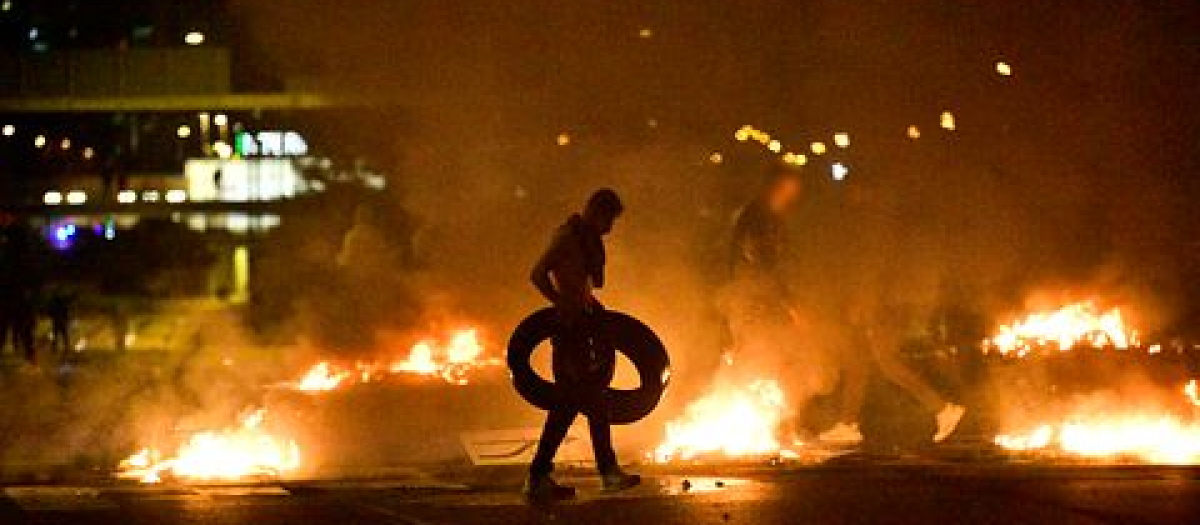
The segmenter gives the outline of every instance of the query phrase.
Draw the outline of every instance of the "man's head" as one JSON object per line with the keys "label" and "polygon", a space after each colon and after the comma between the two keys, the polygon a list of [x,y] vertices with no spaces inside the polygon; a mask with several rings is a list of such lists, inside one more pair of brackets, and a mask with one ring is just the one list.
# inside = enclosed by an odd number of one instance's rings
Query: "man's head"
{"label": "man's head", "polygon": [[801,193],[802,185],[798,176],[793,171],[777,171],[772,176],[764,188],[763,200],[767,207],[774,213],[782,213],[787,211],[795,204]]}
{"label": "man's head", "polygon": [[589,197],[582,216],[584,220],[602,234],[606,234],[610,232],[616,220],[624,210],[624,206],[616,192],[611,189],[603,188],[595,192]]}

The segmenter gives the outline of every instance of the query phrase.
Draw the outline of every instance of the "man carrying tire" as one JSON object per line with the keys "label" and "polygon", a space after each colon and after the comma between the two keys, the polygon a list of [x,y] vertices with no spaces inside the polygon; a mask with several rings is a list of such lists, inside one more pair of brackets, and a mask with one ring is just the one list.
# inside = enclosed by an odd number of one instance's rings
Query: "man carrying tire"
{"label": "man carrying tire", "polygon": [[592,194],[581,214],[574,214],[556,232],[550,245],[534,266],[530,279],[538,291],[555,306],[561,324],[552,342],[554,381],[568,392],[572,406],[550,410],[526,481],[525,494],[532,500],[560,500],[575,497],[574,488],[557,484],[551,477],[554,457],[576,416],[582,412],[587,418],[597,466],[605,491],[623,490],[640,484],[640,477],[624,473],[619,467],[611,441],[606,392],[615,370],[615,351],[600,329],[597,315],[603,308],[591,292],[604,284],[605,253],[603,236],[609,233],[624,206],[613,189],[601,189]]}

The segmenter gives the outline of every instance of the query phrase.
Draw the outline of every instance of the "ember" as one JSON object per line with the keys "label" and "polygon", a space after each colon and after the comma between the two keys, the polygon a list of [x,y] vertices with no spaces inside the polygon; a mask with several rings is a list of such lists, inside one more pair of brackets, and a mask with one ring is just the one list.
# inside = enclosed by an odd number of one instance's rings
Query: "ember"
{"label": "ember", "polygon": [[194,434],[172,455],[167,457],[155,448],[144,448],[120,463],[118,477],[149,483],[161,482],[164,473],[178,479],[192,481],[226,481],[257,477],[276,477],[294,470],[299,466],[299,448],[294,440],[273,435],[263,428],[266,414],[265,409],[257,409],[242,417],[239,426],[218,431],[207,431]]}
{"label": "ember", "polygon": [[1095,346],[1110,346],[1123,349],[1138,344],[1137,333],[1126,325],[1120,310],[1115,308],[1102,313],[1091,300],[1065,306],[1052,312],[1031,314],[1024,319],[1005,326],[1001,326],[998,333],[987,341],[986,348],[1004,355],[1024,356],[1036,349],[1054,345],[1061,351],[1067,351],[1080,344]]}
{"label": "ember", "polygon": [[741,386],[729,385],[719,386],[705,396],[691,403],[680,418],[667,424],[665,440],[653,451],[653,460],[660,462],[687,460],[709,456],[736,458],[779,456],[789,456],[793,453],[782,445],[778,435],[787,411],[784,392],[776,380],[758,379]]}

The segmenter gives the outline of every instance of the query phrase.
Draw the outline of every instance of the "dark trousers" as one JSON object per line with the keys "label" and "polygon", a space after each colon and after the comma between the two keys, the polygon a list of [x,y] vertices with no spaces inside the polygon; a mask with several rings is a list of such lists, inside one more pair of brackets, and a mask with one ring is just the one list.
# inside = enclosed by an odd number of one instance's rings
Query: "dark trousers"
{"label": "dark trousers", "polygon": [[549,474],[553,469],[553,459],[576,417],[582,412],[587,419],[597,468],[602,474],[613,472],[618,465],[612,442],[608,416],[607,389],[615,371],[615,349],[603,339],[595,316],[564,319],[560,334],[553,339],[553,370],[556,383],[568,393],[572,406],[549,411],[529,473],[535,476]]}

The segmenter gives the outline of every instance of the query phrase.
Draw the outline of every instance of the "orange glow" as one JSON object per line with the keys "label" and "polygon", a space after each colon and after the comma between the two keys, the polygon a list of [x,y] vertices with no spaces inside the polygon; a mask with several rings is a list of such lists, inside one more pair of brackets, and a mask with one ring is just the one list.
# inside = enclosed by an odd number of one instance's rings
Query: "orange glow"
{"label": "orange glow", "polygon": [[1102,313],[1091,300],[1065,306],[1054,311],[1031,314],[1025,318],[1009,325],[1001,326],[997,334],[987,341],[987,348],[1005,355],[1025,356],[1036,348],[1053,344],[1061,351],[1067,351],[1079,344],[1098,346],[1111,346],[1122,349],[1138,344],[1137,333],[1126,324],[1120,310],[1115,308]]}
{"label": "orange glow", "polygon": [[1193,405],[1200,407],[1200,388],[1196,379],[1191,379],[1185,386],[1183,390],[1184,394]]}
{"label": "orange glow", "polygon": [[996,436],[994,442],[1003,448],[1017,451],[1056,450],[1080,457],[1111,460],[1125,458],[1148,463],[1181,465],[1200,463],[1200,424],[1171,414],[1141,413],[1074,415],[1060,422],[1041,425],[1029,432]]}
{"label": "orange glow", "polygon": [[455,332],[444,342],[433,339],[426,339],[413,344],[405,358],[372,362],[357,362],[351,367],[341,367],[326,361],[319,362],[308,370],[299,380],[288,384],[295,390],[312,393],[326,392],[356,383],[364,383],[385,379],[391,374],[411,374],[440,379],[455,385],[469,385],[471,374],[479,369],[503,365],[501,358],[484,356],[485,350],[478,338],[478,332],[474,329],[464,329]]}
{"label": "orange glow", "polygon": [[776,380],[758,379],[741,386],[720,386],[689,405],[682,416],[667,424],[665,438],[652,454],[654,460],[659,462],[684,461],[707,456],[719,456],[727,458],[775,456],[789,456],[794,454],[789,450],[785,450],[778,437],[780,427],[787,413],[784,391]]}
{"label": "orange glow", "polygon": [[174,478],[190,481],[225,481],[264,476],[276,477],[295,470],[300,464],[299,448],[294,440],[272,435],[262,428],[266,413],[265,409],[257,409],[244,416],[237,427],[216,431],[199,432],[191,436],[174,455],[166,457],[156,448],[144,448],[120,463],[118,477],[138,480],[144,483],[158,483],[166,473]]}

